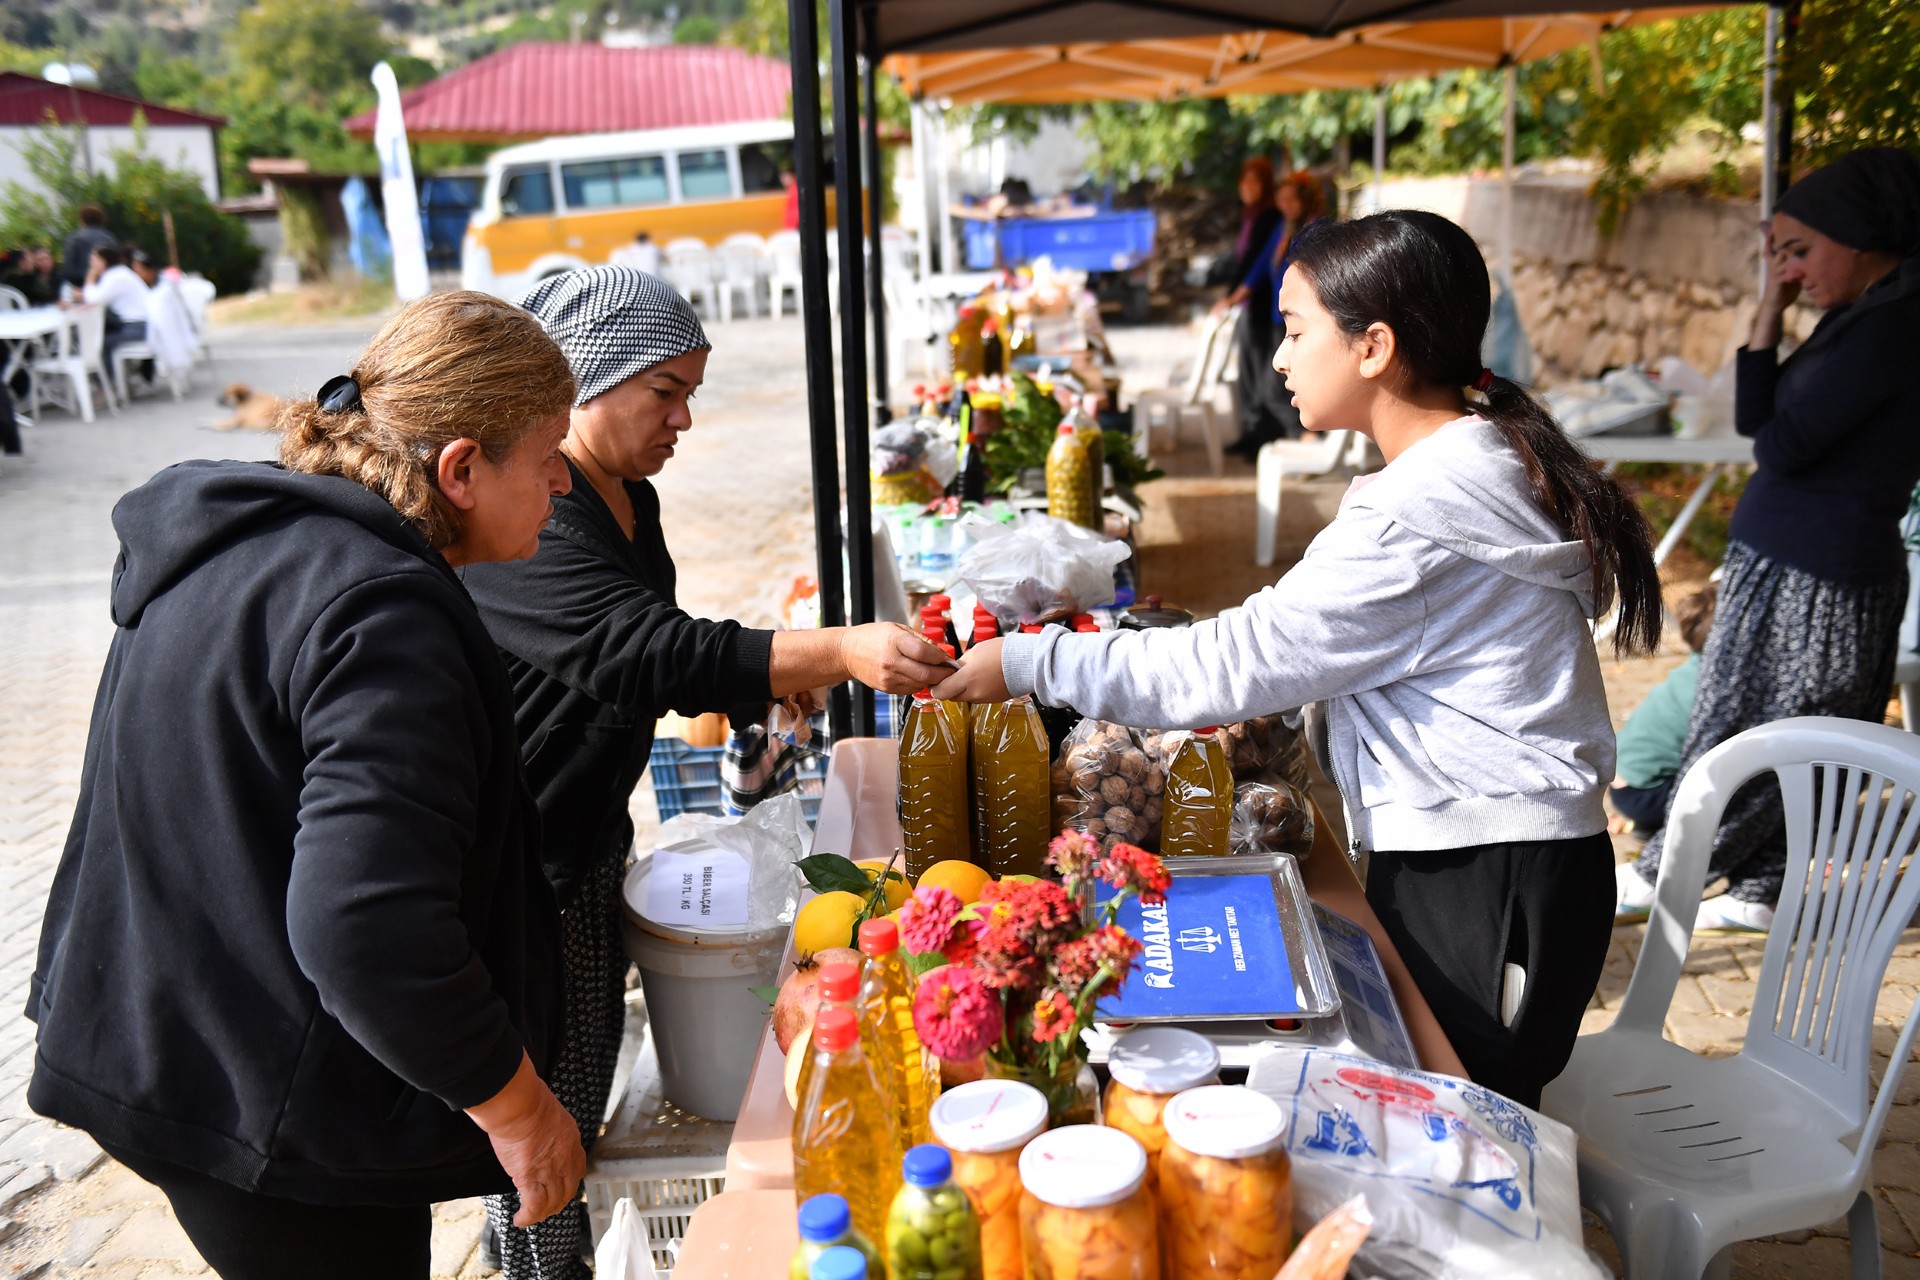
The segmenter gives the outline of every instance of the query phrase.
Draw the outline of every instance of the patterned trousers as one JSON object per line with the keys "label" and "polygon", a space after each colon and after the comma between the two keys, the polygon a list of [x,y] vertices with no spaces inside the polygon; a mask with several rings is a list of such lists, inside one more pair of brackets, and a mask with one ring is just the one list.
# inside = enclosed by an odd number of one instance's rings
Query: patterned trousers
{"label": "patterned trousers", "polygon": [[[1865,585],[1831,583],[1786,566],[1736,541],[1728,546],[1713,624],[1705,649],[1679,772],[1680,779],[1705,752],[1748,728],[1795,716],[1833,716],[1881,723],[1891,691],[1900,623],[1907,599],[1907,576]],[[1785,823],[1777,780],[1766,774],[1741,787],[1725,810],[1708,863],[1706,884],[1724,876],[1735,900],[1774,905],[1785,877]],[[1650,884],[1657,876],[1667,830],[1650,838],[1634,868]]]}
{"label": "patterned trousers", "polygon": [[[590,1151],[600,1131],[614,1075],[624,1027],[627,960],[620,937],[620,892],[627,848],[604,858],[583,877],[574,900],[563,913],[564,1037],[560,1057],[545,1079],[558,1100],[579,1125],[583,1145]],[[589,1237],[585,1202],[579,1198],[562,1211],[526,1230],[510,1226],[520,1204],[516,1193],[487,1197],[487,1215],[500,1246],[503,1276],[510,1280],[587,1280],[592,1274],[579,1252]]]}

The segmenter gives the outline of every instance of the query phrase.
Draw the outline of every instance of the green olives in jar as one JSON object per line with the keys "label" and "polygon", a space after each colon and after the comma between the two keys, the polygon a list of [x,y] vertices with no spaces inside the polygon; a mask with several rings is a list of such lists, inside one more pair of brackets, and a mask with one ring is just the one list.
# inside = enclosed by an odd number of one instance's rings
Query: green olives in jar
{"label": "green olives in jar", "polygon": [[944,1148],[929,1143],[910,1148],[902,1162],[903,1184],[892,1202],[885,1228],[884,1250],[889,1280],[982,1280],[980,1222],[965,1192],[953,1183],[951,1157]]}

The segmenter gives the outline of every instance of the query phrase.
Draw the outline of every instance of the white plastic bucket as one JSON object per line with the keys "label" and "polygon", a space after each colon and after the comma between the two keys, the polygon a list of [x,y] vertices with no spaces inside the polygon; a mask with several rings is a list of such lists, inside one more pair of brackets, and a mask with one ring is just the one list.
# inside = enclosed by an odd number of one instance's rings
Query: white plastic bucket
{"label": "white plastic bucket", "polygon": [[666,1099],[686,1112],[712,1120],[731,1121],[737,1118],[767,1016],[767,1005],[751,988],[777,985],[789,926],[755,933],[707,933],[677,929],[642,918],[635,905],[642,897],[652,855],[642,855],[628,873],[624,884],[622,932],[626,950],[638,967]]}

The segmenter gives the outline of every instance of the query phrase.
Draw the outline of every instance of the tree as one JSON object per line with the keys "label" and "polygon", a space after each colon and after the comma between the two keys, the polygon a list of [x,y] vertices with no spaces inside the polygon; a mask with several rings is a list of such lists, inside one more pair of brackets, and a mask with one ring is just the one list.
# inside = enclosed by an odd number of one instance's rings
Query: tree
{"label": "tree", "polygon": [[718,43],[722,33],[721,25],[714,17],[703,13],[694,13],[680,19],[673,29],[673,43],[681,45],[712,45]]}
{"label": "tree", "polygon": [[1859,3],[1855,0],[1808,0],[1786,63],[1784,81],[1796,97],[1797,156],[1806,168],[1825,164],[1860,146],[1895,146],[1920,151],[1920,118],[1914,107],[1920,99],[1920,6],[1908,0],[1902,3]]}

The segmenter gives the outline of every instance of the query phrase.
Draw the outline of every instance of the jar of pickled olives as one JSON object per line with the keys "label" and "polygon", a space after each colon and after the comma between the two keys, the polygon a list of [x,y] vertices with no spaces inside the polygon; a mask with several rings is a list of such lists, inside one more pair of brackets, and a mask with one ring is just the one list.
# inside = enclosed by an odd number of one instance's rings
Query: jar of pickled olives
{"label": "jar of pickled olives", "polygon": [[1272,1276],[1289,1257],[1292,1229],[1291,1165],[1285,1148],[1286,1118],[1280,1106],[1269,1097],[1244,1087],[1214,1085],[1184,1091],[1167,1106],[1163,1119],[1168,1140],[1160,1164],[1159,1199],[1166,1268],[1181,1280],[1234,1280],[1248,1276]]}
{"label": "jar of pickled olives", "polygon": [[1104,1126],[1080,1125],[1051,1130],[1031,1140],[1021,1154],[1021,1237],[1027,1280],[1161,1280],[1159,1232],[1153,1195],[1145,1187],[1146,1159],[1142,1146],[1126,1133]]}
{"label": "jar of pickled olives", "polygon": [[1048,1125],[1048,1105],[1044,1094],[1030,1085],[1011,1080],[980,1080],[946,1091],[934,1102],[930,1117],[933,1137],[952,1154],[954,1183],[967,1193],[979,1217],[984,1280],[1024,1280],[1020,1238],[1020,1151]]}
{"label": "jar of pickled olives", "polygon": [[885,1228],[886,1273],[891,1280],[982,1280],[980,1223],[967,1196],[952,1180],[952,1163],[948,1151],[936,1144],[922,1144],[909,1149],[902,1161],[902,1184],[891,1205]]}
{"label": "jar of pickled olives", "polygon": [[1219,1083],[1220,1058],[1217,1049],[1206,1037],[1191,1031],[1165,1026],[1151,1026],[1131,1031],[1116,1040],[1109,1052],[1108,1067],[1111,1076],[1104,1098],[1104,1123],[1136,1137],[1148,1155],[1148,1189],[1157,1191],[1158,1165],[1167,1138],[1162,1124],[1162,1110],[1175,1095],[1193,1087]]}

